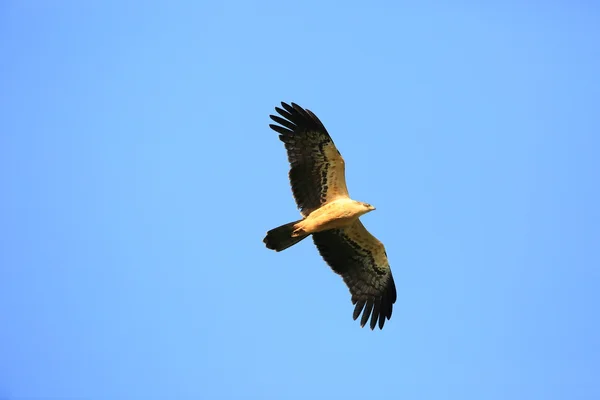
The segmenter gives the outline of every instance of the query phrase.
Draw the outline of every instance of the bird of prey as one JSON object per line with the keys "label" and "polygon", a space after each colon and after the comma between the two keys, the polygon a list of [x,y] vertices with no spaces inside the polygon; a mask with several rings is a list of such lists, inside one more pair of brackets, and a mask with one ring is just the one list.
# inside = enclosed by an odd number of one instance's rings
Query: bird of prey
{"label": "bird of prey", "polygon": [[289,105],[281,102],[283,108],[275,107],[278,115],[269,115],[276,124],[269,124],[270,128],[277,132],[286,149],[290,165],[289,178],[294,198],[303,218],[268,231],[263,241],[267,248],[278,252],[286,249],[311,235],[320,254],[333,271],[340,275],[349,289],[354,307],[353,320],[357,319],[362,311],[361,328],[371,317],[370,324],[371,331],[378,325],[382,330],[386,319],[390,319],[397,294],[394,281],[383,244],[370,233],[358,218],[376,208],[369,204],[350,199],[346,185],[344,160],[323,124],[314,113],[293,103]]}

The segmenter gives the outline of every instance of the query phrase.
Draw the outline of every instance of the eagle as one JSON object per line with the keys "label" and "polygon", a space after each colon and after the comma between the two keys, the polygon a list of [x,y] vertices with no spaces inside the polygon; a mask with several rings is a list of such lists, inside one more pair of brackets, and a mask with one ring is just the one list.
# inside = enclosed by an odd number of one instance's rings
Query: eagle
{"label": "eagle", "polygon": [[279,139],[284,143],[290,165],[289,178],[293,195],[303,219],[288,223],[268,231],[263,241],[267,248],[280,252],[311,236],[321,256],[333,271],[342,277],[350,292],[352,302],[355,306],[353,316],[354,321],[362,314],[360,324],[363,328],[370,318],[371,331],[377,326],[382,330],[386,319],[390,320],[397,293],[384,245],[365,228],[359,217],[376,209],[372,205],[350,199],[345,178],[345,162],[324,125],[314,113],[295,104],[282,102],[282,108],[274,107],[278,115],[269,115],[276,124],[269,124],[270,128],[279,134]]}

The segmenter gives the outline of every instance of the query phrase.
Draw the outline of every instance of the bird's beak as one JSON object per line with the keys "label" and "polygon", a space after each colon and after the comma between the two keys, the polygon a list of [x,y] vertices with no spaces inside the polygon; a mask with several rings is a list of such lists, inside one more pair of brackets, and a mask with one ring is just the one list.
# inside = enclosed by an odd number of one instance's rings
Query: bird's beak
{"label": "bird's beak", "polygon": [[370,210],[372,211],[377,209],[373,206],[370,206]]}

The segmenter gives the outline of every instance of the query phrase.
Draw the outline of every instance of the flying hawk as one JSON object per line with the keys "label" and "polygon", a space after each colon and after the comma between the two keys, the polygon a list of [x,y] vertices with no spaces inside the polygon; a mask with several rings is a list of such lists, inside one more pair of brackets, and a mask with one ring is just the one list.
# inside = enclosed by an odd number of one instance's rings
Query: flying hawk
{"label": "flying hawk", "polygon": [[353,317],[355,321],[362,312],[361,327],[371,318],[369,327],[373,330],[377,324],[381,330],[386,320],[391,318],[393,305],[396,300],[396,288],[383,244],[366,230],[358,217],[376,209],[369,204],[352,200],[349,196],[345,179],[345,163],[328,132],[318,117],[309,110],[292,103],[291,106],[282,102],[282,108],[274,108],[282,116],[270,115],[271,119],[280,125],[270,124],[270,128],[279,133],[279,138],[285,145],[291,167],[289,177],[294,197],[303,218],[268,231],[263,241],[268,248],[278,252],[286,249],[311,235],[320,254],[335,273],[340,274],[350,291],[352,302],[355,306]]}

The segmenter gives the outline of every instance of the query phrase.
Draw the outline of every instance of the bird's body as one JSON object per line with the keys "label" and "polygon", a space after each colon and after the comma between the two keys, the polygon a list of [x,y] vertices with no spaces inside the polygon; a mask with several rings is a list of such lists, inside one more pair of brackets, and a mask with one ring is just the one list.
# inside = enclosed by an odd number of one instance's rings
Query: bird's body
{"label": "bird's body", "polygon": [[293,237],[299,236],[303,234],[312,234],[332,229],[349,227],[352,224],[361,216],[374,209],[373,207],[346,197],[329,202],[312,212],[305,218],[299,222],[294,226]]}
{"label": "bird's body", "polygon": [[355,308],[353,318],[357,319],[362,312],[361,327],[371,318],[370,324],[371,330],[378,324],[382,330],[386,319],[390,319],[396,298],[396,288],[383,244],[367,231],[359,217],[375,209],[372,205],[351,199],[346,186],[344,161],[324,126],[312,112],[297,105],[282,103],[282,108],[275,109],[283,118],[272,115],[271,119],[281,125],[269,125],[280,134],[280,139],[285,145],[291,166],[289,176],[294,196],[303,218],[270,230],[264,240],[267,248],[277,251],[285,250],[311,235],[321,255],[334,272],[340,275],[349,288]]}

